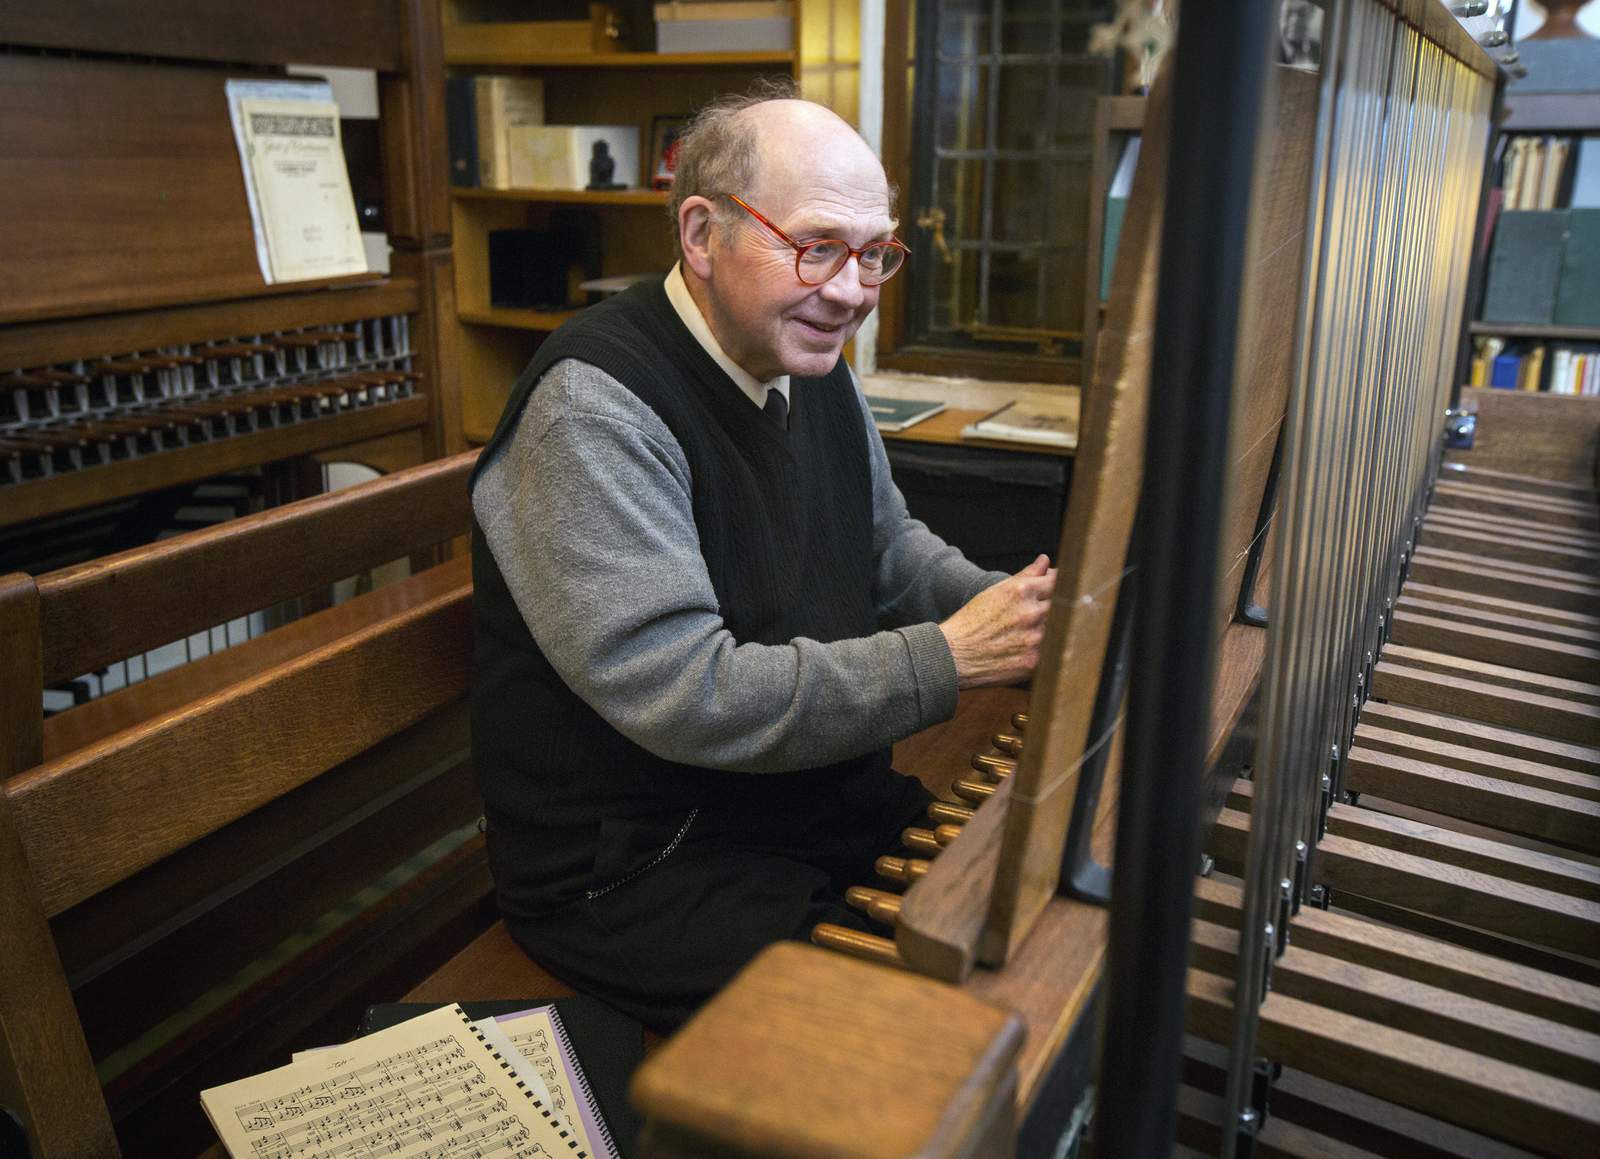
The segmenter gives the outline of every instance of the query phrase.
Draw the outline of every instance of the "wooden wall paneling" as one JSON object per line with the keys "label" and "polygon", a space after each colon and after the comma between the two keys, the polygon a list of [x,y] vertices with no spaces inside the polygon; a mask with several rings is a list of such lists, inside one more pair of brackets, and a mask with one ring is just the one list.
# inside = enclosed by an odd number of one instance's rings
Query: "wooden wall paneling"
{"label": "wooden wall paneling", "polygon": [[387,225],[391,242],[399,247],[425,250],[449,245],[451,228],[448,174],[448,140],[444,108],[444,67],[439,5],[433,0],[390,0],[396,10],[400,50],[398,71],[380,77]]}
{"label": "wooden wall paneling", "polygon": [[400,65],[401,47],[395,0],[348,0],[332,5],[316,0],[286,0],[266,6],[245,0],[143,0],[135,6],[116,0],[9,0],[0,14],[0,43],[46,48],[271,65],[305,63],[392,71]]}
{"label": "wooden wall paneling", "polygon": [[243,179],[223,88],[229,70],[0,54],[0,101],[9,113],[0,123],[0,246],[8,257],[0,271],[0,322],[287,292],[264,282],[257,262]]}

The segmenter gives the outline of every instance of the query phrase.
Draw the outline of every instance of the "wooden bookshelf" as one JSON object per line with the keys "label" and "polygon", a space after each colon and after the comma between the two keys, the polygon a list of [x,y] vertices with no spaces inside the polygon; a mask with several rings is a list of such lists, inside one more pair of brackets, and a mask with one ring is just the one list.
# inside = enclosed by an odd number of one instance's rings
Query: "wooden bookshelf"
{"label": "wooden bookshelf", "polygon": [[520,67],[547,69],[661,70],[680,69],[757,69],[767,71],[785,71],[792,68],[797,58],[794,52],[728,52],[682,53],[626,52],[590,54],[553,54],[536,50],[531,42],[509,35],[491,51],[464,45],[452,45],[451,27],[445,30],[445,65],[459,68]]}
{"label": "wooden bookshelf", "polygon": [[[786,77],[797,81],[802,92],[855,122],[858,8],[851,0],[800,0],[796,3],[794,51],[665,54],[651,51],[549,52],[550,40],[537,22],[555,6],[526,5],[530,20],[489,26],[464,19],[477,9],[458,0],[438,0],[435,47],[440,73],[507,73],[545,77],[544,116],[549,124],[638,125],[641,144],[641,173],[616,175],[633,187],[608,192],[451,187],[448,197],[454,257],[454,345],[460,364],[462,431],[469,442],[481,441],[492,431],[510,387],[546,335],[577,312],[494,308],[490,302],[487,237],[494,230],[548,228],[556,215],[578,211],[595,217],[601,240],[601,276],[667,272],[673,261],[671,235],[663,213],[669,194],[645,188],[654,166],[649,155],[653,120],[659,116],[687,117],[717,95],[744,90],[759,77]],[[633,28],[634,43],[654,47],[645,29]]]}
{"label": "wooden bookshelf", "polygon": [[1600,341],[1600,326],[1578,326],[1513,323],[1497,323],[1489,321],[1476,321],[1470,324],[1470,332],[1475,335],[1487,335],[1509,337],[1519,337],[1560,341]]}
{"label": "wooden bookshelf", "polygon": [[577,314],[579,310],[545,311],[530,309],[492,307],[484,309],[458,310],[458,319],[465,323],[544,332],[553,331]]}
{"label": "wooden bookshelf", "polygon": [[660,208],[666,206],[669,196],[668,192],[638,188],[604,191],[576,190],[453,188],[452,195],[453,199],[468,201],[499,201],[600,206],[634,206]]}

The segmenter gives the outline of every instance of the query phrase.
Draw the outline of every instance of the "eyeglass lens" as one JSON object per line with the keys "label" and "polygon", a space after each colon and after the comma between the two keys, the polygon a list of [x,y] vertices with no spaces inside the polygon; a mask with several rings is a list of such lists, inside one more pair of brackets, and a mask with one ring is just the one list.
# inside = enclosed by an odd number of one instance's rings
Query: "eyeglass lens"
{"label": "eyeglass lens", "polygon": [[[820,284],[831,279],[844,267],[850,255],[850,248],[841,241],[829,239],[814,243],[804,249],[799,257],[799,269],[802,280],[810,284]],[[860,279],[863,285],[876,285],[886,280],[896,272],[904,259],[904,252],[894,245],[868,245],[859,255]]]}

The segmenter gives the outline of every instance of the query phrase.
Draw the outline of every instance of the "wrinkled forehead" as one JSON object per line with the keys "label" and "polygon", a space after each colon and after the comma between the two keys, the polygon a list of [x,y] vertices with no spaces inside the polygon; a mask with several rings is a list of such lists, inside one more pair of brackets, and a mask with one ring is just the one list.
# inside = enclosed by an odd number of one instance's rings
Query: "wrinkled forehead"
{"label": "wrinkled forehead", "polygon": [[831,117],[769,118],[758,126],[756,180],[747,199],[785,226],[848,229],[852,232],[879,233],[893,229],[888,182],[880,161],[852,128]]}

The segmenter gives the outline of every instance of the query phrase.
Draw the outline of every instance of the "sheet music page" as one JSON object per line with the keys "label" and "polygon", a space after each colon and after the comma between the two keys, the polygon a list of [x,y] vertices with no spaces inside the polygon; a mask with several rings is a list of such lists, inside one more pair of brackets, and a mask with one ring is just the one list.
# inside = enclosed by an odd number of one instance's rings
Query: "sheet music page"
{"label": "sheet music page", "polygon": [[478,1035],[458,1006],[443,1007],[314,1058],[202,1092],[202,1104],[233,1159],[357,1159],[380,1155],[416,1159],[447,1159],[458,1156],[491,1156],[506,1159],[591,1159],[573,1134],[525,1088]]}
{"label": "sheet music page", "polygon": [[368,270],[340,135],[338,106],[331,102],[244,99],[239,106],[249,171],[260,210],[260,228],[264,235],[274,283],[360,273]]}
{"label": "sheet music page", "polygon": [[557,1035],[552,1011],[547,1008],[536,1008],[525,1011],[499,1016],[491,1021],[532,1069],[547,1092],[547,1106],[579,1136],[582,1146],[592,1156],[604,1156],[613,1153],[609,1132],[600,1130],[593,1117],[595,1108],[574,1089],[565,1054],[558,1044],[563,1036]]}

